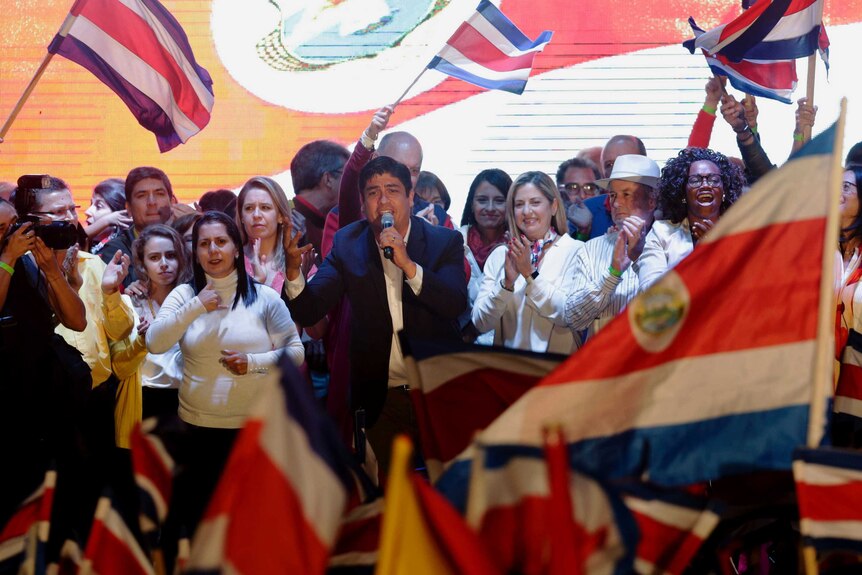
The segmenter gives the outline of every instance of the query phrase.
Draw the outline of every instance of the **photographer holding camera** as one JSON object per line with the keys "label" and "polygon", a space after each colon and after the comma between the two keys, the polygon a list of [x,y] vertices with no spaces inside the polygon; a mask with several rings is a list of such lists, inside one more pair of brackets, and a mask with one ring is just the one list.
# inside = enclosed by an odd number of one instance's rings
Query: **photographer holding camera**
{"label": "photographer holding camera", "polygon": [[[0,476],[0,524],[41,481],[50,462],[55,460],[58,470],[73,468],[77,462],[75,436],[76,419],[81,415],[90,383],[89,367],[82,361],[80,354],[53,332],[58,322],[72,330],[83,330],[87,323],[84,304],[63,273],[50,244],[55,245],[56,226],[47,232],[31,218],[17,223],[18,215],[13,205],[0,199],[0,234],[3,238],[0,244],[0,362],[4,373],[0,381],[0,431],[7,459],[14,467]],[[16,202],[24,203],[36,194],[28,185],[29,181],[23,177],[16,192]],[[63,500],[59,489],[67,490],[67,499],[72,499],[71,487],[58,484],[58,502]],[[39,184],[57,185],[50,179],[40,179]]]}

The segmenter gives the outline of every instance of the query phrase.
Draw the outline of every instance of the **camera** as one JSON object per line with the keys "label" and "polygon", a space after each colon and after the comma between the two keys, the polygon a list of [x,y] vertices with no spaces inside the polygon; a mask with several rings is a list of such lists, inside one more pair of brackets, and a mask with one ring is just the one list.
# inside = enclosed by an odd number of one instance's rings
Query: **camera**
{"label": "camera", "polygon": [[7,233],[7,238],[27,223],[32,223],[35,234],[50,248],[56,250],[61,250],[69,248],[77,243],[77,230],[74,224],[65,221],[53,222],[46,224],[41,224],[39,218],[32,216],[22,216],[14,225],[10,227]]}

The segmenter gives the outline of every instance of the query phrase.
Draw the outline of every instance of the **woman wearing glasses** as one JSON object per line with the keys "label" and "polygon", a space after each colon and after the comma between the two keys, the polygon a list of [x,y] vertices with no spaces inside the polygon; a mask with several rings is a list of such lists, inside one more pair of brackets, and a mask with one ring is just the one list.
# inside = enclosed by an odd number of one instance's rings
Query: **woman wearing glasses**
{"label": "woman wearing glasses", "polygon": [[840,217],[839,250],[836,254],[836,287],[839,323],[836,327],[836,356],[842,363],[837,386],[832,424],[833,443],[837,446],[859,448],[862,444],[862,427],[859,423],[857,402],[850,399],[862,383],[857,368],[844,369],[843,363],[857,364],[862,353],[862,313],[855,313],[862,310],[862,292],[859,282],[862,277],[862,213],[859,208],[861,200],[859,186],[862,181],[862,166],[854,165],[846,168],[843,174],[842,193],[839,205]]}
{"label": "woman wearing glasses", "polygon": [[666,219],[656,221],[646,238],[644,250],[633,266],[637,270],[641,292],[647,290],[668,270],[674,267],[692,251],[698,242],[717,222],[720,216],[740,197],[745,180],[741,169],[722,154],[705,148],[688,148],[679,152],[678,156],[669,160],[662,170],[659,185],[659,208]]}
{"label": "woman wearing glasses", "polygon": [[493,344],[494,330],[480,335],[470,320],[470,313],[483,280],[485,263],[492,250],[506,242],[505,234],[507,229],[506,210],[506,199],[512,180],[507,173],[499,169],[485,169],[476,176],[470,186],[462,215],[460,231],[464,238],[465,248],[465,256],[469,262],[471,275],[468,285],[469,310],[467,310],[462,331],[465,340],[489,345]]}

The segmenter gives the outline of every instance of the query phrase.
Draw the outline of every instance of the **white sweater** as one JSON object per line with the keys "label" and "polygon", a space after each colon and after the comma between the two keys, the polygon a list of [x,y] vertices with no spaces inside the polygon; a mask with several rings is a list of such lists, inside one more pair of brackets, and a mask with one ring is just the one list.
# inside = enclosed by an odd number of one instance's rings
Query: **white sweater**
{"label": "white sweater", "polygon": [[[278,377],[278,371],[273,368],[283,348],[296,366],[304,360],[304,349],[286,306],[275,291],[263,285],[257,285],[257,299],[249,308],[240,300],[232,310],[238,277],[235,272],[228,277],[219,279],[207,277],[227,308],[208,312],[189,284],[184,284],[177,287],[168,295],[146,335],[147,347],[151,353],[164,353],[179,341],[183,359],[183,378],[179,393],[179,415],[184,421],[199,426],[219,428],[240,428],[259,390],[270,380]],[[236,376],[220,363],[222,349],[248,353],[248,373]]]}
{"label": "white sweater", "polygon": [[538,278],[528,281],[518,275],[512,293],[502,288],[501,281],[504,277],[507,247],[502,245],[494,250],[486,260],[483,281],[472,311],[472,322],[481,333],[495,329],[494,344],[516,349],[567,354],[580,348],[580,338],[567,327],[565,316],[566,297],[571,288],[579,252],[584,249],[584,244],[564,234],[550,247],[541,260]]}

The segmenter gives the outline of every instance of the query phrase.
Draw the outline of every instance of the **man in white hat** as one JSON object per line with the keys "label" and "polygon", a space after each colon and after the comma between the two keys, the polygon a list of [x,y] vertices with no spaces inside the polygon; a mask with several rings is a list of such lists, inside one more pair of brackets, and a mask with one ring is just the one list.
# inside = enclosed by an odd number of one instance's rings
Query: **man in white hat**
{"label": "man in white hat", "polygon": [[602,327],[625,308],[628,302],[638,293],[638,276],[630,266],[642,253],[645,238],[653,223],[657,200],[657,191],[660,174],[659,166],[646,156],[629,154],[617,157],[610,176],[595,183],[607,191],[614,225],[602,236],[589,240],[579,254],[575,272],[574,287],[567,297],[565,312],[567,324],[575,333],[587,329],[587,338],[591,337]]}

